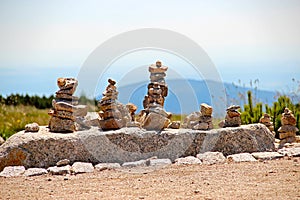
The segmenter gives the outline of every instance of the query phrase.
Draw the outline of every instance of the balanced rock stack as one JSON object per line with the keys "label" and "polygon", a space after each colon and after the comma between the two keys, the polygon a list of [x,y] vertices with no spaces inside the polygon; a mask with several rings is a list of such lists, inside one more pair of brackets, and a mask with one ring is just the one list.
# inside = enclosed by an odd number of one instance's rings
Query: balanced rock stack
{"label": "balanced rock stack", "polygon": [[200,111],[201,115],[200,115],[198,123],[193,127],[193,129],[200,130],[209,130],[213,128],[212,119],[212,114],[213,110],[212,107],[204,103],[203,102],[200,106]]}
{"label": "balanced rock stack", "polygon": [[241,125],[241,115],[239,111],[237,110],[241,107],[238,105],[233,105],[231,106],[226,109],[227,113],[225,117],[225,119],[224,123],[223,128],[228,127],[237,127]]}
{"label": "balanced rock stack", "polygon": [[288,142],[290,143],[295,141],[296,139],[296,132],[300,131],[299,130],[296,126],[296,119],[291,111],[287,108],[286,109],[285,107],[284,112],[282,115],[281,122],[282,126],[278,129],[279,134],[279,138],[284,142]]}
{"label": "balanced rock stack", "polygon": [[153,64],[149,66],[150,78],[151,83],[148,84],[148,93],[145,97],[143,102],[144,110],[141,111],[139,121],[141,123],[141,127],[150,130],[161,130],[169,125],[170,121],[171,114],[165,111],[163,107],[165,98],[168,93],[168,87],[165,81],[166,72],[168,68],[167,66],[163,66],[161,62],[157,61],[155,65]]}
{"label": "balanced rock stack", "polygon": [[200,106],[200,112],[194,112],[189,115],[186,117],[182,126],[182,128],[186,128],[198,130],[209,130],[213,128],[212,119],[212,114],[213,110],[212,107],[204,103],[203,102]]}
{"label": "balanced rock stack", "polygon": [[60,89],[56,93],[56,98],[52,102],[53,109],[50,110],[48,114],[52,116],[49,123],[49,127],[51,132],[73,132],[78,130],[79,126],[76,122],[77,117],[84,117],[87,113],[87,106],[83,105],[78,105],[78,97],[74,96],[73,95],[79,82],[74,78],[58,78],[57,84]]}
{"label": "balanced rock stack", "polygon": [[126,106],[125,106],[117,101],[118,95],[117,87],[115,86],[116,82],[112,79],[108,79],[108,81],[109,85],[107,86],[105,91],[103,92],[103,96],[101,100],[99,101],[98,105],[100,109],[99,115],[100,117],[99,123],[101,128],[104,130],[112,130],[121,128],[126,126],[127,123],[131,121],[131,116]]}
{"label": "balanced rock stack", "polygon": [[265,113],[264,113],[262,117],[260,118],[259,122],[263,124],[270,130],[273,135],[274,137],[275,135],[274,129],[273,122],[271,122],[271,118],[269,114]]}

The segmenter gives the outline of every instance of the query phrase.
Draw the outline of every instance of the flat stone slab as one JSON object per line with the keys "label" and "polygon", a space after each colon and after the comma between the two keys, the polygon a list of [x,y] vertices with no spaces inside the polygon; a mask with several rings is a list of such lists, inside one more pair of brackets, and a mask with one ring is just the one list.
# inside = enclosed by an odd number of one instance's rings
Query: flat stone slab
{"label": "flat stone slab", "polygon": [[128,128],[124,128],[112,131],[103,131],[94,126],[88,130],[71,133],[52,133],[45,127],[40,126],[39,132],[33,133],[21,131],[10,137],[4,144],[0,146],[0,172],[7,166],[24,166],[27,168],[47,168],[51,166],[55,166],[57,162],[64,159],[68,159],[70,163],[79,162],[86,162],[94,164],[103,163],[118,163],[131,162],[139,160],[144,160],[152,157],[163,158],[169,158],[173,163],[175,159],[182,157],[195,156],[200,153],[211,152],[221,152],[225,156],[238,153],[248,152],[250,153],[255,152],[274,151],[274,138],[271,132],[263,124],[253,124],[230,128],[223,128],[206,131],[187,129],[166,129],[160,132],[152,131],[148,131],[136,127]]}
{"label": "flat stone slab", "polygon": [[257,160],[249,153],[241,153],[239,154],[235,154],[227,156],[227,160],[230,162],[256,162]]}
{"label": "flat stone slab", "polygon": [[256,153],[252,153],[252,156],[257,159],[264,160],[270,160],[278,158],[281,158],[285,156],[277,152],[254,152]]}
{"label": "flat stone slab", "polygon": [[24,176],[30,176],[28,177],[33,176],[39,176],[45,174],[49,173],[48,172],[46,169],[42,168],[30,168],[26,170],[24,174]]}
{"label": "flat stone slab", "polygon": [[293,147],[291,148],[287,148],[279,149],[278,152],[279,153],[285,156],[294,157],[300,157],[300,147],[293,148]]}
{"label": "flat stone slab", "polygon": [[175,164],[180,165],[185,165],[198,164],[202,164],[200,160],[198,158],[191,156],[186,156],[188,157],[180,158],[179,158],[175,160]]}
{"label": "flat stone slab", "polygon": [[218,164],[225,163],[226,161],[226,157],[220,152],[206,152],[202,154],[198,154],[197,157],[197,158],[201,160],[203,164],[209,164],[207,165]]}
{"label": "flat stone slab", "polygon": [[121,165],[118,163],[100,163],[96,165],[95,164],[95,169],[101,171],[105,170],[116,169],[121,168]]}
{"label": "flat stone slab", "polygon": [[122,164],[122,167],[146,167],[147,165],[147,160],[141,160],[137,161],[131,162],[126,162]]}
{"label": "flat stone slab", "polygon": [[70,165],[66,165],[68,166],[56,167],[58,166],[50,167],[46,170],[50,173],[48,174],[57,175],[62,175],[71,174],[72,170],[71,172],[72,169]]}
{"label": "flat stone slab", "polygon": [[1,177],[14,177],[23,175],[25,171],[25,167],[23,166],[7,166],[9,167],[5,167],[3,171],[0,174]]}
{"label": "flat stone slab", "polygon": [[173,162],[169,159],[150,159],[149,162],[149,166],[165,166],[173,164],[171,163]]}

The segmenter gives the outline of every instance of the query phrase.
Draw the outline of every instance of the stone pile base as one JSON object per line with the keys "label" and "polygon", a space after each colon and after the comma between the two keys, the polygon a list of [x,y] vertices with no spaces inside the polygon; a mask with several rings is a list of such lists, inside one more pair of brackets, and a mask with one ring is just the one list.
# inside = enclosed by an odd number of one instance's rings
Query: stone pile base
{"label": "stone pile base", "polygon": [[27,168],[34,167],[41,167],[46,168],[50,166],[54,166],[59,160],[68,159],[72,163],[76,161],[89,162],[96,164],[101,162],[106,163],[122,163],[145,159],[155,156],[159,158],[168,158],[173,161],[178,158],[188,156],[195,156],[199,153],[210,152],[222,152],[225,156],[238,153],[249,152],[274,151],[274,138],[268,128],[261,124],[253,124],[239,127],[215,129],[209,131],[205,131],[188,129],[167,129],[159,133],[155,131],[148,131],[138,128],[124,128],[113,131],[102,131],[95,127],[88,130],[75,132],[70,134],[50,133],[46,127],[41,127],[38,133],[26,133],[22,131],[13,135],[4,144],[0,146],[0,172],[5,166],[21,165]]}

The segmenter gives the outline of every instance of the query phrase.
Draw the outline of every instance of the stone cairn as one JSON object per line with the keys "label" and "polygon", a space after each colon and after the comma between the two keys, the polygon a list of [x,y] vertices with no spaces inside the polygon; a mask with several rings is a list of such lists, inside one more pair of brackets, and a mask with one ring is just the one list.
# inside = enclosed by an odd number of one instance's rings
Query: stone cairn
{"label": "stone cairn", "polygon": [[75,121],[79,118],[83,118],[87,113],[87,106],[83,105],[78,105],[78,97],[74,96],[73,95],[79,82],[74,78],[57,78],[57,84],[59,89],[56,93],[56,98],[52,102],[53,107],[48,113],[51,117],[49,124],[50,132],[72,132],[76,131],[80,129],[80,125]]}
{"label": "stone cairn", "polygon": [[221,128],[230,127],[237,127],[241,125],[241,113],[237,110],[241,107],[238,105],[232,105],[226,109],[227,113],[225,117],[225,120],[220,122],[219,125]]}
{"label": "stone cairn", "polygon": [[135,125],[134,121],[132,121],[136,107],[135,105],[131,104],[127,106],[126,106],[122,104],[117,101],[118,95],[117,87],[115,86],[116,82],[112,79],[108,79],[108,81],[109,85],[105,88],[107,89],[103,92],[103,96],[102,98],[98,103],[100,110],[99,114],[100,118],[99,122],[100,126],[103,130],[112,130],[121,128],[127,126],[133,126]]}
{"label": "stone cairn", "polygon": [[159,131],[165,128],[169,125],[170,121],[171,113],[166,112],[163,107],[164,105],[165,98],[168,94],[168,87],[165,81],[166,72],[168,68],[167,66],[163,66],[161,62],[157,61],[155,65],[153,64],[149,66],[150,78],[151,83],[148,84],[148,93],[145,97],[143,103],[144,110],[140,111],[139,118],[140,126],[148,130],[155,130]]}
{"label": "stone cairn", "polygon": [[285,108],[283,113],[282,114],[281,122],[282,126],[278,129],[279,134],[279,138],[282,140],[281,143],[291,143],[296,141],[296,132],[300,131],[299,130],[296,126],[296,119],[291,111],[287,108]]}
{"label": "stone cairn", "polygon": [[262,123],[263,124],[270,130],[274,137],[275,137],[275,133],[274,129],[273,122],[271,122],[271,118],[269,114],[265,113],[264,113],[262,117],[260,118],[259,123]]}
{"label": "stone cairn", "polygon": [[203,102],[200,106],[200,112],[194,112],[186,117],[182,126],[182,128],[186,128],[198,130],[209,130],[213,128],[212,119],[212,114],[213,110],[212,107],[204,103]]}

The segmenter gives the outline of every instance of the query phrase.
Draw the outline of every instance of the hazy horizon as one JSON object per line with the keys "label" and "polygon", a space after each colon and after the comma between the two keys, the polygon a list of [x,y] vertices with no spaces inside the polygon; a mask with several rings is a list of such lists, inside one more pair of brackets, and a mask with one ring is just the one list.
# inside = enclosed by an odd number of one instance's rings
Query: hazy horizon
{"label": "hazy horizon", "polygon": [[[100,45],[114,36],[133,30],[144,28],[154,28],[170,30],[186,36],[202,47],[214,65],[222,81],[228,83],[244,84],[249,87],[251,81],[259,80],[258,88],[264,90],[289,92],[298,90],[297,82],[292,82],[292,78],[300,82],[300,1],[294,0],[264,0],[242,1],[234,0],[224,1],[220,0],[212,1],[190,1],[186,2],[176,1],[161,1],[142,2],[135,0],[130,0],[125,2],[116,0],[108,1],[38,1],[34,0],[24,1],[0,1],[0,21],[1,25],[0,42],[0,95],[15,93],[47,95],[54,94],[57,89],[56,82],[57,77],[76,77],[89,56]],[[183,60],[169,53],[156,51],[150,52],[142,51],[129,54],[122,58],[118,58],[110,67],[110,72],[101,77],[97,87],[104,88],[106,84],[105,79],[112,76],[119,82],[130,71],[120,70],[149,65],[158,59],[182,76],[187,79],[201,80],[206,78],[195,74]],[[149,80],[146,76],[141,78]]]}

